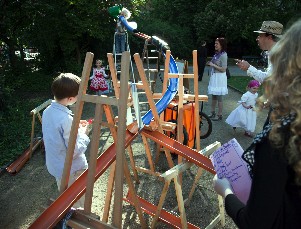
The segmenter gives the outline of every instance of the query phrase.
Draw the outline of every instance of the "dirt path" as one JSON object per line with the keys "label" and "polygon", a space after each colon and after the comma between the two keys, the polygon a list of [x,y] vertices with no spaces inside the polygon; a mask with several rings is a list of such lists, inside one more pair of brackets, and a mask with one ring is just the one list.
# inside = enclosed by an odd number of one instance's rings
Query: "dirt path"
{"label": "dirt path", "polygon": [[[20,172],[15,177],[7,173],[2,174],[0,178],[0,228],[12,229],[21,228],[27,228],[38,216],[41,212],[41,206],[46,206],[49,198],[56,198],[58,194],[55,179],[48,174],[45,165],[44,152],[35,152],[32,158]],[[187,219],[192,223],[201,227],[205,226],[218,214],[216,196],[211,185],[212,176],[205,173],[201,180],[195,193],[192,202],[187,210]],[[202,148],[216,141],[224,143],[235,137],[244,149],[250,144],[251,139],[243,135],[244,131],[239,129],[235,132],[224,121],[214,122],[212,134],[206,139],[201,141]],[[149,200],[154,203],[157,203],[163,186],[157,179],[145,174],[140,174],[140,184],[136,184],[139,195]],[[95,184],[93,205],[91,210],[102,217],[103,202],[106,191],[107,175],[107,171]],[[124,202],[123,213],[124,228],[140,228],[138,218],[133,207]],[[229,94],[224,99],[224,118],[237,106],[237,101],[241,98],[241,93],[229,88]],[[146,158],[143,149],[142,139],[137,138],[133,144],[133,148],[138,165],[143,166],[147,166]],[[193,166],[188,172],[184,173],[183,180],[185,181],[183,185],[183,194],[187,196],[194,178],[197,168]],[[172,209],[176,204],[176,198],[174,192],[174,187],[172,184],[163,207],[167,209]],[[101,151],[111,145],[113,141],[106,130],[100,139]],[[199,94],[206,94],[209,77],[205,76],[199,87]],[[266,116],[266,112],[258,114],[257,125],[256,132],[260,131]],[[157,170],[163,172],[168,169],[163,154],[159,164]],[[226,228],[236,228],[232,221],[226,218]],[[93,107],[85,107],[87,118],[90,114],[94,114]],[[205,104],[204,111],[209,114],[210,101]],[[159,224],[157,228],[169,228],[165,225]],[[150,218],[146,216],[148,223],[150,223]],[[125,184],[125,190],[127,189]]]}

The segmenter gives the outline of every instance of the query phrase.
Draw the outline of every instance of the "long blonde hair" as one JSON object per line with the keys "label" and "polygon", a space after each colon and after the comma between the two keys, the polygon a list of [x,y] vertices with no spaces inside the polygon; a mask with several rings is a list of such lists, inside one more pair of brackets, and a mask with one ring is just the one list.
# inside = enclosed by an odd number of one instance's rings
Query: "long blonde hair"
{"label": "long blonde hair", "polygon": [[284,149],[289,163],[294,169],[297,175],[296,183],[301,186],[301,42],[301,20],[297,20],[271,50],[270,54],[270,58],[273,68],[271,76],[265,80],[265,94],[269,101],[275,109],[271,112],[271,120],[274,125],[269,136],[269,138],[273,144],[279,147],[283,147],[285,136],[277,130],[280,124],[280,117],[293,113],[297,116],[290,126],[291,134],[289,138],[289,146]]}

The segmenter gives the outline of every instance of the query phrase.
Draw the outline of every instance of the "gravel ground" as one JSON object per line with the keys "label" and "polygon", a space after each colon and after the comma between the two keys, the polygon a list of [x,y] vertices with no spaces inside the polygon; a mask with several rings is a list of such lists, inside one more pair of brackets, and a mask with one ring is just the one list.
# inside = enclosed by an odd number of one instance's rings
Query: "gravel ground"
{"label": "gravel ground", "polygon": [[[0,178],[0,228],[12,229],[21,228],[27,228],[39,215],[42,211],[42,206],[46,206],[49,198],[56,198],[58,193],[55,180],[47,171],[45,164],[45,159],[43,151],[36,151],[31,159],[17,175],[13,176],[7,173],[3,173]],[[205,172],[199,182],[189,207],[186,208],[187,218],[188,221],[202,228],[215,218],[218,213],[217,197],[212,188],[212,175]],[[216,141],[224,143],[233,138],[237,139],[244,149],[250,144],[251,139],[243,135],[244,131],[240,129],[233,133],[232,128],[223,121],[213,122],[213,132],[208,138],[201,141],[201,146],[204,147]],[[138,194],[153,203],[158,203],[163,184],[156,178],[146,174],[139,173],[140,183],[136,185]],[[104,198],[106,193],[106,189],[108,170],[95,183],[92,211],[98,215],[102,216]],[[140,228],[138,217],[133,207],[126,203],[123,203],[123,228]],[[224,120],[237,105],[237,101],[241,98],[241,93],[229,88],[229,94],[224,97]],[[142,140],[139,136],[132,144],[137,165],[147,167],[147,162],[144,151]],[[188,195],[197,170],[196,166],[194,166],[183,174],[183,195],[185,199]],[[177,204],[174,187],[172,183],[169,190],[163,207],[171,211]],[[106,149],[113,141],[107,129],[103,129],[102,135],[100,141],[100,152]],[[206,94],[208,82],[207,70],[206,68],[204,77],[199,86],[199,94]],[[266,117],[266,110],[258,114],[256,132],[260,131]],[[168,169],[163,153],[160,157],[160,162],[157,166],[157,171],[163,172]],[[85,114],[82,118],[89,118],[89,114],[94,114],[94,107],[90,105],[84,106]],[[236,228],[232,220],[226,217],[226,228]],[[238,68],[234,67],[230,67],[232,75],[242,75]],[[210,110],[210,97],[209,102],[205,103],[204,110],[208,114]],[[170,228],[159,222],[157,228]],[[150,226],[151,219],[149,216],[145,215],[146,219]],[[159,78],[157,82],[157,88],[161,87]],[[125,194],[127,190],[126,183],[124,189]],[[222,228],[219,224],[216,228]]]}

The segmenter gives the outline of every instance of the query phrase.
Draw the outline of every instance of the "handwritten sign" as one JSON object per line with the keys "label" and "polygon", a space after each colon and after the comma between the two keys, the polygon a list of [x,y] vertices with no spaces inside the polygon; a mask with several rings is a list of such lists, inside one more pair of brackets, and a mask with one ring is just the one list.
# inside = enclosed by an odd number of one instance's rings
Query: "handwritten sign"
{"label": "handwritten sign", "polygon": [[242,202],[246,204],[247,200],[248,200],[251,187],[251,183],[252,181],[248,171],[247,165],[245,161],[243,160],[241,156],[244,151],[240,145],[234,137],[233,139],[228,142],[224,144],[210,156],[212,162],[218,177],[221,178],[227,178],[229,181],[235,194]]}

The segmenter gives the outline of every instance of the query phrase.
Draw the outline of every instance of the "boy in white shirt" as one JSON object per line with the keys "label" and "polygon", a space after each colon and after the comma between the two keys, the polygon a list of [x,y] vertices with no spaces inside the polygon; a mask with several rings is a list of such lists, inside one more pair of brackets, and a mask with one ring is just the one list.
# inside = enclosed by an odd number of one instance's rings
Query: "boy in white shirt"
{"label": "boy in white shirt", "polygon": [[[42,129],[46,155],[46,165],[50,174],[55,177],[59,192],[60,188],[61,182],[68,145],[72,123],[73,120],[72,111],[67,108],[68,105],[72,105],[76,102],[81,79],[76,75],[69,73],[62,73],[54,79],[51,88],[55,100],[52,101],[51,105],[46,108],[43,113],[42,124]],[[84,120],[81,120],[75,147],[68,186],[70,186],[82,173],[82,172],[88,168],[85,152],[90,141],[90,140],[86,133],[87,132],[88,122]],[[84,196],[73,205],[77,208],[84,206]]]}

